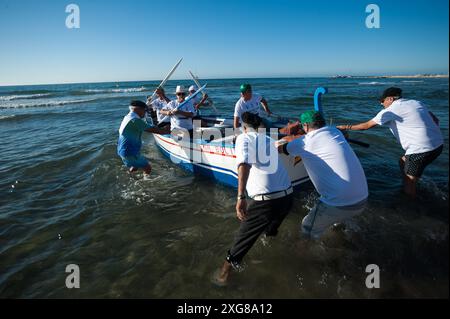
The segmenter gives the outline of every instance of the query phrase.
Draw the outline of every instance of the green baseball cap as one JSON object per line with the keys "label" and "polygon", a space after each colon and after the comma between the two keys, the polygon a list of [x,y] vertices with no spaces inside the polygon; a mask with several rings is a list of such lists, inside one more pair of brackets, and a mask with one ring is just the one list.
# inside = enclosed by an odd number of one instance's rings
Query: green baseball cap
{"label": "green baseball cap", "polygon": [[321,113],[313,110],[312,110],[302,113],[300,119],[302,124],[307,124],[323,120]]}
{"label": "green baseball cap", "polygon": [[249,84],[242,84],[240,87],[240,92],[243,93],[248,92],[246,91],[251,90],[251,85]]}

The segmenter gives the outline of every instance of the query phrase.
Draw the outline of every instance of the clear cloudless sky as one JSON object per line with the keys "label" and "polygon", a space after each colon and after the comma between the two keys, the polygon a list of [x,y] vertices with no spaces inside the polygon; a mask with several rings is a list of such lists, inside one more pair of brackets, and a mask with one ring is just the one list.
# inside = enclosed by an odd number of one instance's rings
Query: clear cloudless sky
{"label": "clear cloudless sky", "polygon": [[[187,78],[189,69],[203,78],[258,77],[325,76],[340,74],[364,75],[435,73],[448,74],[449,44],[449,0],[268,0],[260,1],[238,0],[150,0],[107,1],[93,0],[0,0],[0,85],[81,82],[152,80],[161,79],[181,56],[184,60],[173,79]],[[381,29],[366,29],[366,5],[376,3],[381,9]],[[66,29],[66,5],[74,3],[80,7],[81,29]]]}

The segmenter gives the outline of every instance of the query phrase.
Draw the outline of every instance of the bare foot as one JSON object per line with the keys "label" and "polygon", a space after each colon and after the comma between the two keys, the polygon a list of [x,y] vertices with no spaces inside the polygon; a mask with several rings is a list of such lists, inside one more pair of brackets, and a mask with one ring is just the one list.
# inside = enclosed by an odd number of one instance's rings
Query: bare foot
{"label": "bare foot", "polygon": [[212,281],[215,285],[220,286],[226,286],[228,282],[228,278],[231,268],[231,264],[230,264],[227,262],[225,262],[221,269],[216,270],[216,271],[213,276]]}

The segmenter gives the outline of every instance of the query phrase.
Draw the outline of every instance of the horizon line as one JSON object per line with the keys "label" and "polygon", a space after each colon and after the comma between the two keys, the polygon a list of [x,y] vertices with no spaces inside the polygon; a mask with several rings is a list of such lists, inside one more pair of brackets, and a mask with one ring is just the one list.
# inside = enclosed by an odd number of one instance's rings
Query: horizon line
{"label": "horizon line", "polygon": [[[406,77],[404,78],[413,77],[443,77],[441,78],[449,77],[449,72],[445,73],[435,73],[420,73],[400,75],[396,74],[382,74],[378,75],[374,74],[370,75],[356,75],[346,74],[324,75],[318,76],[320,75],[288,76],[242,76],[223,78],[225,77],[211,77],[200,79],[203,81],[212,80],[257,79],[286,79],[309,78],[331,78],[339,76],[351,78],[360,78],[383,77],[395,77],[399,78]],[[0,84],[0,87],[29,86],[36,86],[59,85],[89,84],[112,83],[119,83],[142,82],[148,82],[161,81],[161,79],[153,79],[151,80],[130,80],[108,81],[77,82],[44,83],[26,84]],[[171,79],[168,81],[182,81],[191,80],[191,78],[187,77],[185,78],[177,78]]]}

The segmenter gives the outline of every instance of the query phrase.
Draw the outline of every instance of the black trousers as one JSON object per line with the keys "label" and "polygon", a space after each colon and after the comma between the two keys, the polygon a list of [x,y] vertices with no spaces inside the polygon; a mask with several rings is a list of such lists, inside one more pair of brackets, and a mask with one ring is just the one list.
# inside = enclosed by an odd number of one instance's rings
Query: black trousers
{"label": "black trousers", "polygon": [[268,236],[276,236],[278,232],[279,227],[291,209],[293,204],[293,195],[291,194],[284,197],[277,199],[265,201],[256,201],[250,200],[247,210],[247,217],[241,224],[232,247],[228,252],[227,261],[233,264],[236,263],[240,263],[243,258],[254,244],[260,235],[264,233]]}

